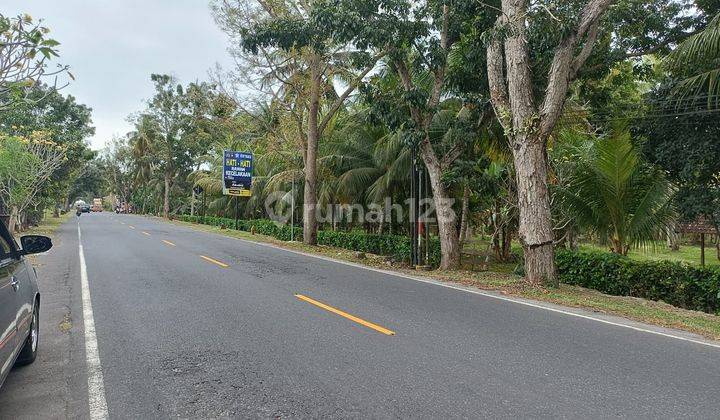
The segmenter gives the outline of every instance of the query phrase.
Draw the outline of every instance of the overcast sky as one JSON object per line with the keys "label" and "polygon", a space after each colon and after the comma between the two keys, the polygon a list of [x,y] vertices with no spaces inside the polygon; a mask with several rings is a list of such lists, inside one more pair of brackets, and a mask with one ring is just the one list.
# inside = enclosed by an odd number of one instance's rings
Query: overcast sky
{"label": "overcast sky", "polygon": [[151,73],[172,73],[183,83],[208,79],[208,70],[218,63],[227,68],[231,62],[226,51],[227,39],[214,22],[206,0],[1,0],[0,12],[6,16],[28,13],[35,18],[43,18],[45,25],[51,29],[51,36],[61,42],[59,62],[70,65],[76,80],[63,90],[63,94],[70,94],[93,109],[93,120],[97,135],[90,139],[92,149],[101,149],[113,135],[123,135],[132,127],[125,121],[128,114],[142,109],[145,100],[152,95]]}

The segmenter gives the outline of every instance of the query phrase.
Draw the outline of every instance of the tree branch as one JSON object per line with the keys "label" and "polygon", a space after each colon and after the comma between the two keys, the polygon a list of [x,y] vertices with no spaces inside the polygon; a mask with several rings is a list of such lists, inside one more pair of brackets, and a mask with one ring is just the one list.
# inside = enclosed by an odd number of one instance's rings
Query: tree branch
{"label": "tree branch", "polygon": [[[553,128],[562,110],[569,85],[579,69],[591,53],[597,36],[599,20],[615,0],[590,0],[583,9],[577,29],[560,42],[555,52],[548,76],[548,81],[543,102],[540,108],[540,125],[538,140],[545,141]],[[586,40],[584,46],[578,55],[574,56],[575,50],[582,39]]]}
{"label": "tree branch", "polygon": [[367,65],[363,71],[352,80],[348,86],[343,92],[335,101],[331,106],[329,110],[324,117],[319,126],[318,131],[319,135],[321,135],[329,122],[340,107],[347,98],[357,87],[361,83],[363,78],[372,70],[380,59],[387,54],[387,50],[383,50],[372,58],[371,63]]}
{"label": "tree branch", "polygon": [[448,46],[449,7],[446,2],[443,6],[443,13],[440,37],[440,45],[443,51],[444,59],[442,63],[433,71],[434,75],[434,80],[433,89],[428,100],[428,109],[434,109],[439,103],[442,92],[442,88],[444,83],[445,72],[447,64]]}
{"label": "tree branch", "polygon": [[[500,122],[505,129],[510,129],[509,120],[504,119],[507,114],[510,110],[508,95],[503,66],[504,60],[501,40],[495,35],[488,43],[486,51],[486,57],[491,103]],[[498,18],[495,25],[495,29],[499,29],[504,23],[504,18],[501,14]]]}
{"label": "tree branch", "polygon": [[[411,76],[407,67],[403,60],[395,60],[395,66],[397,71],[406,92],[411,92],[414,88]],[[415,122],[418,126],[422,126],[423,121],[419,111],[416,106],[409,106],[411,116]]]}

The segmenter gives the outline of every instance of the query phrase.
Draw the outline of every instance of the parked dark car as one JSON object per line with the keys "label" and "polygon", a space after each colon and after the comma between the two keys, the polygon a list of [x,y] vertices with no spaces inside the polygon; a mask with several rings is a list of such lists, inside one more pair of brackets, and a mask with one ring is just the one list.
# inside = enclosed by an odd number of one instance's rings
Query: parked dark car
{"label": "parked dark car", "polygon": [[23,365],[32,363],[35,359],[38,351],[39,327],[39,306],[40,298],[35,270],[25,256],[29,254],[39,253],[49,250],[53,245],[49,237],[35,235],[28,235],[20,238],[22,248],[19,248],[4,223],[0,223],[0,388],[13,365]]}

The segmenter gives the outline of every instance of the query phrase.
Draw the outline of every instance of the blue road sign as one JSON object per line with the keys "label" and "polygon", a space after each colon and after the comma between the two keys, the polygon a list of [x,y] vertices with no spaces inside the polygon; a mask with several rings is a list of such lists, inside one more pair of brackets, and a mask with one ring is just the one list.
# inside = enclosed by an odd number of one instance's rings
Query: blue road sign
{"label": "blue road sign", "polygon": [[251,196],[251,192],[253,165],[253,157],[252,153],[245,152],[231,151],[223,151],[223,194],[237,196]]}

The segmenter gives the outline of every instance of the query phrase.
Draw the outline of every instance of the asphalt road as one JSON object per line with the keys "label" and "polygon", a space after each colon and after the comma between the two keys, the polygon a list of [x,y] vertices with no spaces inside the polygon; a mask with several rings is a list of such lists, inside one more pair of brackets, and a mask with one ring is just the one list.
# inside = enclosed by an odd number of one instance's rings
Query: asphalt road
{"label": "asphalt road", "polygon": [[100,396],[88,361],[86,316],[83,312],[81,269],[78,254],[78,230],[75,218],[61,227],[53,251],[38,258],[42,297],[40,357],[34,365],[13,371],[0,392],[0,418],[84,418],[99,412],[88,401],[104,400],[110,418],[297,418],[511,418],[717,418],[720,412],[720,348],[609,324],[286,251],[195,230],[138,216],[102,213],[84,215],[79,219],[103,385]]}

